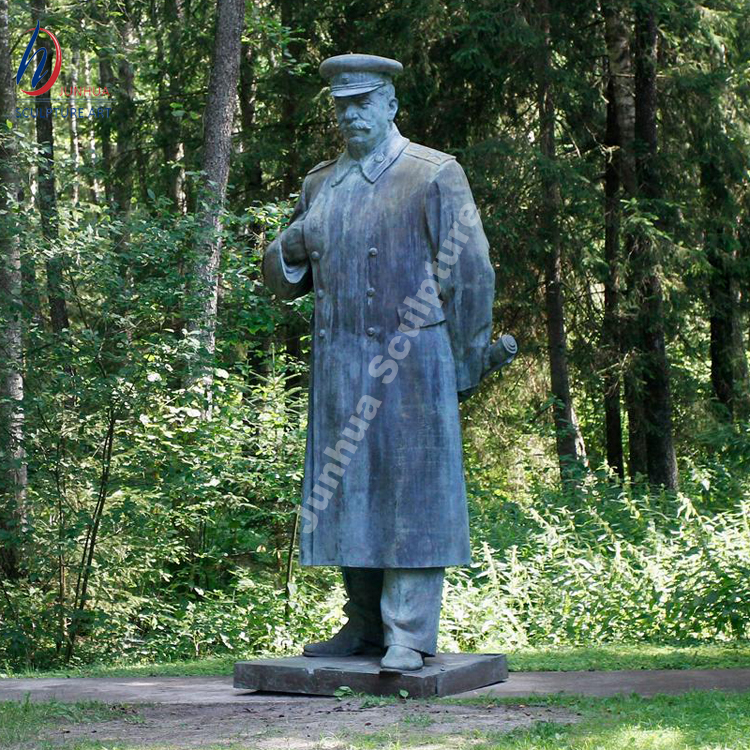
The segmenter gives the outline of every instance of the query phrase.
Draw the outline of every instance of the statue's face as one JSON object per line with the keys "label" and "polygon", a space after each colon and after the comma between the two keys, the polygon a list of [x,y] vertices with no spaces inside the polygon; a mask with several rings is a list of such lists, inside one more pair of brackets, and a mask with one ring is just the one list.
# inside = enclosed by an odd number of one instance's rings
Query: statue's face
{"label": "statue's face", "polygon": [[392,96],[387,96],[388,91],[379,90],[348,97],[339,97],[335,98],[336,115],[340,131],[349,146],[353,146],[357,151],[366,153],[370,149],[375,147],[386,135],[397,111],[397,100]]}

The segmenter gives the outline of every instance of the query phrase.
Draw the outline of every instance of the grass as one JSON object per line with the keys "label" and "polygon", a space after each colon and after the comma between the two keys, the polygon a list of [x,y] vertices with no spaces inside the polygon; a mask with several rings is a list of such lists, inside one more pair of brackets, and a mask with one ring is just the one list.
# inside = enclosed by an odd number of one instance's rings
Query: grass
{"label": "grass", "polygon": [[[750,693],[731,694],[712,691],[691,693],[681,696],[660,696],[646,699],[634,695],[603,699],[554,696],[540,699],[477,699],[454,701],[468,704],[551,705],[560,706],[581,715],[581,720],[576,724],[562,725],[551,722],[539,722],[529,729],[521,729],[506,733],[466,732],[459,735],[403,734],[401,728],[372,734],[342,737],[340,747],[349,750],[400,750],[423,748],[433,750],[750,750]],[[330,744],[318,747],[335,747]]]}
{"label": "grass", "polygon": [[[487,736],[483,741],[471,747],[477,750],[562,750],[566,748],[582,750],[745,750],[750,747],[750,693],[725,693],[711,691],[690,693],[680,696],[657,696],[653,698],[642,698],[634,695],[603,699],[550,697],[546,703],[566,707],[584,717],[579,723],[563,726],[551,723],[539,723],[529,730],[520,730],[503,735]],[[519,703],[506,698],[503,703]],[[533,699],[534,705],[546,702]]]}
{"label": "grass", "polygon": [[524,649],[508,653],[510,671],[560,671],[593,670],[601,671],[655,669],[710,669],[750,667],[750,642],[741,642],[732,644],[697,645],[692,647],[642,644],[617,644],[592,647],[568,647]]}
{"label": "grass", "polygon": [[[28,693],[24,701],[0,701],[0,748],[26,747],[37,738],[43,729],[64,723],[80,724],[97,722],[122,716],[123,711],[133,713],[132,709],[124,706],[94,702],[63,703],[54,700],[41,702],[31,702]],[[34,743],[33,750],[40,750],[47,745]]]}
{"label": "grass", "polygon": [[[447,702],[487,705],[497,704],[556,705],[580,715],[580,722],[570,725],[541,722],[528,729],[504,733],[468,731],[458,734],[434,735],[426,732],[422,722],[403,722],[386,731],[368,735],[360,734],[328,739],[310,748],[345,748],[349,750],[394,750],[428,747],[432,750],[580,750],[750,750],[750,693],[695,692],[680,696],[659,696],[648,699],[632,696],[602,699],[555,696],[541,699],[443,699]],[[0,748],[11,750],[22,747],[43,750],[54,746],[38,739],[43,729],[64,722],[87,723],[112,718],[112,712],[118,708],[95,703],[65,705],[56,702],[32,703],[27,702],[0,703]],[[128,743],[79,740],[63,746],[68,750],[128,750]],[[184,750],[173,746],[150,746],[152,750]],[[250,750],[247,745],[237,745],[236,749]]]}
{"label": "grass", "polygon": [[[647,644],[619,644],[589,647],[542,647],[507,651],[510,671],[552,671],[646,669],[708,669],[750,667],[750,642],[688,646],[651,645]],[[206,676],[231,675],[235,660],[257,656],[249,655],[231,655],[181,662],[94,665],[64,670],[2,672],[0,677],[131,677],[156,676]]]}

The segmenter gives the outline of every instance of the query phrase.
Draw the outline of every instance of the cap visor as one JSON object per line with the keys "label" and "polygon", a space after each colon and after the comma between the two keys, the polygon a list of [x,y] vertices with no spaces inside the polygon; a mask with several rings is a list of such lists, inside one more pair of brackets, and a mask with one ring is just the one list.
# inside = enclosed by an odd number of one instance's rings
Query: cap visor
{"label": "cap visor", "polygon": [[358,85],[354,85],[343,87],[331,87],[331,93],[335,98],[354,96],[370,92],[384,85],[384,82],[377,82]]}

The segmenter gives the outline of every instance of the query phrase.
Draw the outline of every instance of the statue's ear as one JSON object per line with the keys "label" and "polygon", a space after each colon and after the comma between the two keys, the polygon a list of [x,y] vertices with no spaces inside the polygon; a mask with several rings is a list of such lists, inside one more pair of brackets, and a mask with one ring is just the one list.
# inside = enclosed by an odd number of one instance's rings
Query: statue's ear
{"label": "statue's ear", "polygon": [[391,121],[394,119],[396,114],[398,110],[398,100],[395,96],[390,99],[388,104],[389,108],[389,114]]}

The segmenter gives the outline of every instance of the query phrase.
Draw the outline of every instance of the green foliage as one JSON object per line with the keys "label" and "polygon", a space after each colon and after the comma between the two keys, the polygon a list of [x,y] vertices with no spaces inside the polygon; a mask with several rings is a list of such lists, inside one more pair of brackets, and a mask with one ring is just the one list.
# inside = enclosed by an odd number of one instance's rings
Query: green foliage
{"label": "green foliage", "polygon": [[92,701],[69,704],[52,700],[31,702],[28,692],[24,701],[0,701],[0,744],[5,748],[16,748],[27,746],[29,742],[34,742],[36,746],[42,731],[52,726],[58,726],[62,723],[71,724],[88,724],[123,718],[132,720],[136,711],[121,705],[111,705]]}
{"label": "green foliage", "polygon": [[[487,540],[476,546],[474,567],[450,570],[446,583],[440,643],[443,649],[494,651],[536,646],[561,646],[641,642],[695,644],[737,640],[750,637],[750,614],[745,603],[750,599],[750,506],[747,495],[732,508],[709,514],[686,496],[644,495],[629,486],[616,486],[603,474],[593,475],[581,494],[566,494],[539,486],[527,495],[510,500],[489,491],[472,496],[472,506],[482,505],[483,515],[474,517],[474,536]],[[133,539],[126,540],[131,554],[114,562],[125,540],[114,537],[102,544],[96,591],[119,591],[119,596],[99,599],[91,611],[77,663],[110,659],[138,662],[189,659],[221,654],[294,653],[307,641],[337,630],[344,595],[334,570],[300,570],[287,602],[280,577],[273,573],[274,561],[261,549],[243,568],[228,550],[251,547],[259,540],[255,532],[227,523],[207,523],[207,541],[202,552],[191,551],[186,537],[168,530],[178,522],[184,525],[183,532],[195,531],[203,517],[217,519],[219,511],[209,492],[195,507],[166,514],[154,489],[148,492],[150,516],[164,512],[164,524],[141,518],[140,534],[155,546],[138,547]],[[26,646],[26,663],[52,663],[55,601],[38,596],[41,590],[8,589],[14,609],[25,614],[22,621],[6,620],[2,632],[7,664],[18,664],[19,647]],[[250,528],[267,528],[273,515],[258,516]],[[252,508],[225,499],[227,509],[244,513]],[[260,479],[279,470],[278,463],[258,471]],[[118,515],[137,503],[112,505]]]}
{"label": "green foliage", "polygon": [[[195,278],[202,144],[216,4],[192,4],[183,19],[170,2],[67,4],[49,0],[49,21],[64,46],[64,76],[72,74],[72,51],[80,52],[79,86],[97,85],[110,69],[114,118],[78,121],[78,153],[69,120],[54,120],[57,233],[44,238],[37,200],[43,158],[31,117],[5,125],[2,140],[18,147],[13,168],[22,189],[7,196],[12,210],[0,216],[0,238],[18,238],[23,276],[22,309],[2,308],[3,327],[20,315],[23,342],[24,446],[28,470],[24,519],[16,521],[6,478],[14,462],[0,439],[0,549],[19,553],[22,574],[0,578],[0,663],[14,669],[61,666],[71,630],[77,633],[72,666],[114,659],[143,662],[258,653],[290,653],[339,627],[343,594],[335,570],[296,570],[293,540],[305,442],[310,298],[284,303],[272,299],[262,283],[261,251],[285,226],[305,171],[341,150],[328,97],[316,69],[326,55],[355,49],[397,57],[406,65],[398,80],[399,126],[409,139],[458,155],[473,187],[497,272],[496,331],[517,334],[521,355],[503,380],[489,380],[462,409],[475,567],[449,572],[441,644],[447,648],[493,648],[666,640],[684,644],[747,637],[750,618],[748,515],[750,425],[740,408],[733,422],[717,401],[712,382],[711,283],[724,263],[730,274],[740,352],[746,354],[750,252],[748,3],[730,2],[719,8],[659,2],[659,155],[663,200],[653,204],[624,202],[621,228],[661,245],[656,273],[663,287],[675,435],[683,485],[679,496],[652,494],[594,468],[576,492],[559,490],[549,387],[537,197],[544,174],[558,179],[571,389],[592,468],[603,465],[606,452],[602,403],[602,286],[611,270],[604,251],[602,175],[607,162],[605,38],[598,3],[551,4],[552,90],[557,108],[555,162],[541,158],[535,136],[539,37],[517,2],[288,3],[247,6],[241,84],[226,203],[222,214],[215,352],[206,358],[213,377],[210,420],[205,396],[186,377],[201,345],[191,323],[206,301]],[[59,262],[70,326],[54,334],[48,320],[50,271]],[[14,55],[29,23],[27,3],[10,4]],[[133,183],[131,211],[112,209],[112,188],[126,177]],[[136,100],[128,103],[120,76],[131,65]],[[623,5],[624,23],[631,25],[632,5]],[[623,284],[630,260],[620,258]]]}
{"label": "green foliage", "polygon": [[[750,599],[750,509],[747,480],[740,500],[722,511],[708,513],[683,492],[676,496],[643,494],[629,485],[616,485],[605,473],[591,474],[579,493],[567,494],[540,488],[513,503],[499,497],[494,504],[496,518],[500,519],[496,537],[489,528],[476,552],[474,570],[455,570],[448,578],[443,619],[444,646],[469,650],[492,650],[533,645],[651,642],[694,643],[748,638],[750,634],[750,615],[746,604]],[[491,547],[493,537],[503,546],[501,550]],[[492,515],[485,497],[483,513]]]}

